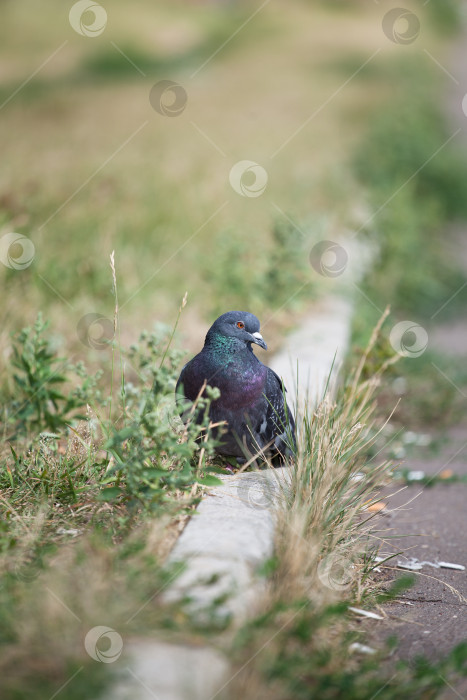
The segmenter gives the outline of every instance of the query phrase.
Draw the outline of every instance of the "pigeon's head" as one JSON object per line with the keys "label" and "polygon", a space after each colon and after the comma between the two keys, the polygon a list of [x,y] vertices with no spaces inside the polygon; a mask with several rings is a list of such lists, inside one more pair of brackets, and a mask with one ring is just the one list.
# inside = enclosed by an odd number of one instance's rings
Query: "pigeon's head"
{"label": "pigeon's head", "polygon": [[251,344],[254,343],[267,350],[267,346],[260,332],[260,323],[256,316],[248,312],[236,311],[230,311],[220,316],[210,328],[206,337],[206,343],[209,343],[220,338],[234,338],[242,342],[251,349]]}

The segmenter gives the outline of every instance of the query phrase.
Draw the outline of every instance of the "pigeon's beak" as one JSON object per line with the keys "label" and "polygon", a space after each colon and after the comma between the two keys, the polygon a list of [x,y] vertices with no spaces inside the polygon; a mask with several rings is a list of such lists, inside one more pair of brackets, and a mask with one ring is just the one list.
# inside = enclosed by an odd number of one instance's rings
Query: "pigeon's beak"
{"label": "pigeon's beak", "polygon": [[261,347],[265,350],[267,350],[267,346],[260,332],[255,332],[251,334],[251,335],[253,339],[253,342]]}

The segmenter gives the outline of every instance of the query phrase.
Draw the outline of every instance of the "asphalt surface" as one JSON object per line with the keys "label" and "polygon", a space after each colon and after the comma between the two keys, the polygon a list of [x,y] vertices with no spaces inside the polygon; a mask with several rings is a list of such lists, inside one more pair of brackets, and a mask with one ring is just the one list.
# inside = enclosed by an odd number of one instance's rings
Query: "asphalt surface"
{"label": "asphalt surface", "polygon": [[[433,660],[438,660],[467,637],[467,483],[446,483],[436,478],[431,485],[423,486],[416,484],[408,486],[397,493],[398,486],[387,488],[379,495],[387,507],[377,520],[384,543],[381,550],[386,555],[404,551],[403,555],[396,556],[387,566],[393,566],[395,562],[408,563],[412,557],[421,562],[463,564],[465,571],[436,568],[425,563],[420,571],[411,572],[415,577],[415,585],[398,597],[397,601],[386,604],[382,609],[386,619],[376,624],[366,624],[370,638],[379,647],[387,637],[396,636],[399,641],[394,657],[408,659],[423,655]],[[448,444],[436,455],[420,455],[406,460],[405,467],[432,476],[451,470],[455,475],[467,475],[467,426],[459,426],[448,431]],[[398,572],[384,567],[381,572],[387,577],[394,578]],[[466,601],[459,600],[462,595]],[[465,683],[464,696],[467,691]]]}

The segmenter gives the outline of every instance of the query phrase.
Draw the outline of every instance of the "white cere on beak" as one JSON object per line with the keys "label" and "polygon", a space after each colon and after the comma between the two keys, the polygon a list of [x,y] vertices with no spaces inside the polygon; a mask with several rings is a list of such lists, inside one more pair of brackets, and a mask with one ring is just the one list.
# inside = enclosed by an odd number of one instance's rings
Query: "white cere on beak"
{"label": "white cere on beak", "polygon": [[262,335],[258,332],[253,332],[255,333],[251,333],[252,338],[254,338],[254,342],[264,349],[267,350],[267,346],[264,340]]}

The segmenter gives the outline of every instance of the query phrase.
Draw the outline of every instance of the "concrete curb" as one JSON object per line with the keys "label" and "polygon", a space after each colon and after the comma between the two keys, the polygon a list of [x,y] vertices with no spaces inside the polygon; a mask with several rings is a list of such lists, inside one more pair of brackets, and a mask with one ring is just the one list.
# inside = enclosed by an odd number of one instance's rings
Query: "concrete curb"
{"label": "concrete curb", "polygon": [[[294,394],[291,399],[293,404],[297,392],[299,400],[307,399],[310,405],[316,405],[322,396],[332,368],[335,377],[345,357],[350,341],[350,328],[353,306],[350,300],[340,297],[327,297],[316,304],[312,312],[303,319],[301,326],[288,337],[284,347],[275,357],[271,366],[283,380],[290,394]],[[297,366],[300,374],[297,379]]]}

